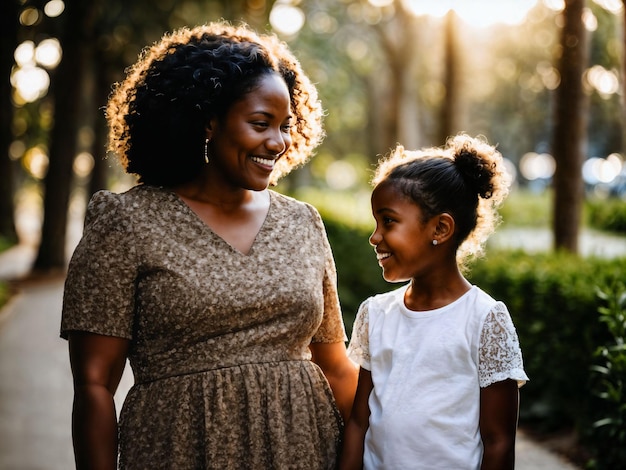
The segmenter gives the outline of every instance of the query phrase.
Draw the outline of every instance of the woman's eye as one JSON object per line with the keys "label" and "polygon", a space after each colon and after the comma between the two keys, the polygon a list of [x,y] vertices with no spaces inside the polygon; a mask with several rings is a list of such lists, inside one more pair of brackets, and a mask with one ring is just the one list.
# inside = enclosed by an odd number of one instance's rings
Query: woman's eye
{"label": "woman's eye", "polygon": [[395,221],[394,220],[394,219],[387,217],[383,217],[383,219],[382,219],[384,224],[389,224]]}
{"label": "woman's eye", "polygon": [[292,125],[290,124],[285,124],[287,125],[284,125],[280,128],[284,131],[282,132],[290,132]]}

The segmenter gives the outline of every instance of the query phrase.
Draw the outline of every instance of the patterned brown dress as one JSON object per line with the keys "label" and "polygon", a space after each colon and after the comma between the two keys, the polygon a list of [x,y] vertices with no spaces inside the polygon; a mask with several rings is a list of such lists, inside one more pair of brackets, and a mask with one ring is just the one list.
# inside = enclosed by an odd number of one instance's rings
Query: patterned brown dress
{"label": "patterned brown dress", "polygon": [[334,469],[342,422],[327,381],[318,366],[311,362],[308,346],[311,342],[340,342],[346,339],[337,296],[335,267],[321,219],[313,207],[270,190],[270,209],[249,253],[243,255],[215,234],[175,193],[161,188],[140,185],[123,194],[97,192],[88,206],[84,235],[71,260],[65,290],[61,335],[65,338],[71,329],[131,339],[130,360],[136,382],[125,400],[120,419],[120,469]]}

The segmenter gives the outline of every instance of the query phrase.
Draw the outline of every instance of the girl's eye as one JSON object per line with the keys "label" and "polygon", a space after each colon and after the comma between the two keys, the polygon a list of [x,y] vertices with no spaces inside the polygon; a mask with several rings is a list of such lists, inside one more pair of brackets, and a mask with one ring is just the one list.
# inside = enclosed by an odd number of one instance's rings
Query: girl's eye
{"label": "girl's eye", "polygon": [[382,221],[383,221],[384,225],[385,223],[386,225],[391,223],[395,220],[389,217],[383,217]]}
{"label": "girl's eye", "polygon": [[268,127],[268,123],[263,121],[255,121],[257,122],[252,122],[252,126],[253,125],[257,127],[267,128]]}
{"label": "girl's eye", "polygon": [[281,128],[283,132],[289,133],[292,127],[292,125],[290,124],[286,124],[281,127]]}

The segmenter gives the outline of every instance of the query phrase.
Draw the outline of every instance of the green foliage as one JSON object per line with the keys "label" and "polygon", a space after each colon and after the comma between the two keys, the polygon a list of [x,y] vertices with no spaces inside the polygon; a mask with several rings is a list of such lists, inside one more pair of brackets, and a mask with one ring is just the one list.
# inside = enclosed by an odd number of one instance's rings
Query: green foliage
{"label": "green foliage", "polygon": [[535,192],[519,189],[514,189],[509,195],[501,207],[499,212],[502,217],[503,225],[507,226],[526,227],[550,227],[552,200],[552,191]]}
{"label": "green foliage", "polygon": [[469,274],[470,280],[507,305],[515,322],[524,356],[525,367],[531,381],[523,388],[520,410],[521,420],[538,425],[547,431],[580,425],[589,413],[589,393],[584,385],[588,382],[589,369],[592,365],[594,352],[599,344],[607,344],[608,334],[596,318],[601,301],[595,294],[595,286],[608,285],[623,277],[626,267],[626,258],[611,260],[578,257],[564,253],[527,254],[520,251],[491,253],[485,258],[477,261]]}
{"label": "green foliage", "polygon": [[610,199],[602,200],[596,199],[586,202],[587,218],[588,225],[599,230],[626,234],[626,201],[619,199]]}
{"label": "green foliage", "polygon": [[596,362],[591,368],[591,389],[594,395],[593,410],[590,416],[590,425],[586,427],[586,442],[593,451],[594,458],[590,464],[590,468],[603,469],[621,468],[626,460],[626,343],[626,288],[623,282],[617,282],[611,286],[598,291],[598,295],[606,304],[599,308],[600,317],[599,321],[606,325],[611,337],[609,341],[597,348],[594,355]]}

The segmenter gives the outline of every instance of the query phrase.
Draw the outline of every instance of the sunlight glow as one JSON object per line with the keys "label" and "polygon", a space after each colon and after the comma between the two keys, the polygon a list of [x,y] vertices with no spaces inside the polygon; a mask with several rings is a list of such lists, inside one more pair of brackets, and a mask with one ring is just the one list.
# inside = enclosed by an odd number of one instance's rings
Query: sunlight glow
{"label": "sunlight glow", "polygon": [[548,8],[553,11],[558,12],[562,11],[565,7],[565,1],[563,0],[543,0],[543,4]]}
{"label": "sunlight glow", "polygon": [[275,31],[288,36],[298,33],[305,23],[305,14],[299,7],[285,3],[279,3],[277,2],[272,9],[269,17],[270,23]]}
{"label": "sunlight glow", "polygon": [[464,20],[473,26],[484,27],[499,23],[510,24],[517,24],[522,23],[530,9],[536,5],[537,0],[500,0],[497,2],[490,0],[440,0],[436,1],[428,0],[404,0],[407,7],[410,11],[417,15],[427,15],[439,17],[443,16],[452,9]]}

